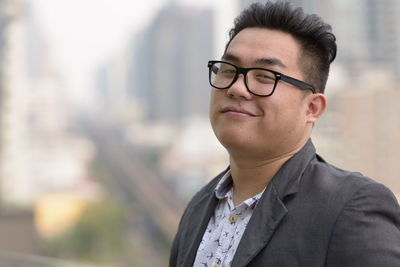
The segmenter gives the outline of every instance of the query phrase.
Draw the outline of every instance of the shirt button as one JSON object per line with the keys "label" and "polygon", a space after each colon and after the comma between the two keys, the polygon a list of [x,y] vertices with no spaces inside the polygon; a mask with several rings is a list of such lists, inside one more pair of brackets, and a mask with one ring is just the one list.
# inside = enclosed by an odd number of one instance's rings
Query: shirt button
{"label": "shirt button", "polygon": [[235,223],[237,220],[237,216],[233,215],[231,215],[229,216],[229,220],[231,223]]}
{"label": "shirt button", "polygon": [[212,265],[214,266],[212,267],[220,267],[220,265],[216,263]]}

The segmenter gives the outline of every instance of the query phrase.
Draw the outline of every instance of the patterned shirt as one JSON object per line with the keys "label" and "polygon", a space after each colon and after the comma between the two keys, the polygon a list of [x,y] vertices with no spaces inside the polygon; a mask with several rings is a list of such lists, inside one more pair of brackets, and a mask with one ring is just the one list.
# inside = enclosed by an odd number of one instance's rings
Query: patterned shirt
{"label": "patterned shirt", "polygon": [[251,198],[244,201],[235,207],[232,199],[233,193],[233,183],[230,170],[221,179],[216,187],[215,192],[219,202],[209,222],[198,249],[194,264],[195,267],[230,267],[237,248],[255,207],[258,201],[261,197],[264,191]]}

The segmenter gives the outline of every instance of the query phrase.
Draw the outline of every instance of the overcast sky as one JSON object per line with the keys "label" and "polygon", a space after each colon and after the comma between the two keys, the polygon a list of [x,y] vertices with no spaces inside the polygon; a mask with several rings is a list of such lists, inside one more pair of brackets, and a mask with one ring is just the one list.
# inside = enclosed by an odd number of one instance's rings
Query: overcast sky
{"label": "overcast sky", "polygon": [[[124,49],[135,32],[141,30],[152,20],[159,10],[169,1],[181,2],[187,5],[204,7],[209,6],[215,6],[217,26],[227,32],[232,22],[232,18],[235,8],[232,0],[142,0],[25,0],[30,4],[35,20],[49,47],[52,58],[59,69],[80,95],[84,84],[88,82],[90,72],[111,57]],[[216,42],[223,43],[227,37],[221,34]]]}

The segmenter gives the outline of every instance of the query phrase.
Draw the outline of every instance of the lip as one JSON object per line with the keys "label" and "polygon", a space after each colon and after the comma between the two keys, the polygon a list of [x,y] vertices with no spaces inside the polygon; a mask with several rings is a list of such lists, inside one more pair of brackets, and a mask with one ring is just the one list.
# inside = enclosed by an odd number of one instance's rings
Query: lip
{"label": "lip", "polygon": [[258,116],[256,113],[251,111],[251,110],[235,106],[225,106],[221,108],[221,113],[227,113],[240,115],[244,115],[254,117]]}

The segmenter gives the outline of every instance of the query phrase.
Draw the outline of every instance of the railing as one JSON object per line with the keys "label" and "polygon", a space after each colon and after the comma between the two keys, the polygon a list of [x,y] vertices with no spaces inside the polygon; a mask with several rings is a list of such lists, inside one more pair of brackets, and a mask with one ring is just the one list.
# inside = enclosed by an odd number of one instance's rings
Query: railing
{"label": "railing", "polygon": [[0,251],[0,267],[100,267],[100,266],[80,263],[63,260],[52,258],[41,256],[24,254],[22,253],[10,252],[4,251]]}

